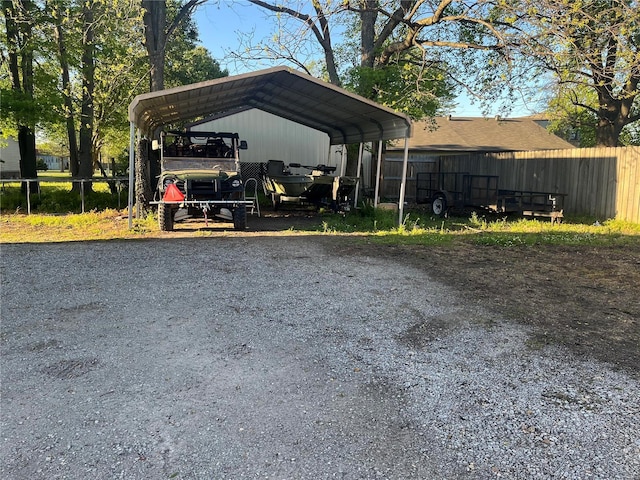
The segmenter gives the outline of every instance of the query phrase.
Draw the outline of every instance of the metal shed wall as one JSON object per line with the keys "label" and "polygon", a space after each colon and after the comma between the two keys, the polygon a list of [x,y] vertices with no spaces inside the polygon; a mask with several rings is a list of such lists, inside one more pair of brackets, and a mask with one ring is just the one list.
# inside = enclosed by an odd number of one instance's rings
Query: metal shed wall
{"label": "metal shed wall", "polygon": [[20,178],[20,153],[18,141],[10,138],[5,139],[0,139],[0,161],[0,178]]}
{"label": "metal shed wall", "polygon": [[327,164],[329,156],[329,138],[327,134],[258,109],[250,109],[217,118],[213,117],[188,126],[189,130],[200,131],[220,131],[237,132],[243,140],[248,141],[248,149],[241,153],[242,162],[253,163],[266,162],[271,159],[282,160],[286,163],[295,162],[307,165]]}

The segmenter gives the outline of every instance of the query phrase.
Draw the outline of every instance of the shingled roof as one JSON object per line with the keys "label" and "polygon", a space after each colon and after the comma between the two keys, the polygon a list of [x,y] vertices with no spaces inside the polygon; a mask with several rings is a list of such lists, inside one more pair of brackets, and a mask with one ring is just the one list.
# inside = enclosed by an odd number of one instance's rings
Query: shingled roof
{"label": "shingled roof", "polygon": [[[515,118],[511,119],[471,117],[436,117],[432,121],[414,122],[409,145],[410,150],[441,153],[448,152],[484,152],[527,151],[576,148],[572,144],[549,132],[533,120],[529,118]],[[402,148],[398,142],[394,147]]]}

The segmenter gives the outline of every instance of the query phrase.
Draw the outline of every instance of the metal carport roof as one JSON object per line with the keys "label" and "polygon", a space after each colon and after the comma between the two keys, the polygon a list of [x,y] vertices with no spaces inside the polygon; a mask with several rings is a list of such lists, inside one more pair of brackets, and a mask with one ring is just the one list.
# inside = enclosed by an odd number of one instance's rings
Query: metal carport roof
{"label": "metal carport roof", "polygon": [[408,137],[410,133],[411,121],[407,116],[328,83],[286,67],[277,67],[269,69],[138,95],[129,106],[129,120],[144,134],[149,135],[156,129],[168,124],[193,120],[198,117],[231,110],[242,107],[254,107],[326,133],[332,144],[346,144],[389,140]]}

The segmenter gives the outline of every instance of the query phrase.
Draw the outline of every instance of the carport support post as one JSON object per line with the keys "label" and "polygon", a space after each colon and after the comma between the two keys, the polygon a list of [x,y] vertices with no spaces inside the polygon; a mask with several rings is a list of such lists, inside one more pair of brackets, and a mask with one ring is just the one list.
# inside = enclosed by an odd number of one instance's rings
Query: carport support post
{"label": "carport support post", "polygon": [[400,196],[398,208],[399,212],[399,218],[398,225],[401,226],[403,222],[404,212],[404,204],[406,188],[406,181],[408,166],[408,156],[409,138],[408,134],[405,138],[403,165],[401,184],[400,191]]}
{"label": "carport support post", "polygon": [[130,142],[129,149],[130,147],[129,158],[129,181],[128,204],[128,226],[131,230],[133,225],[132,218],[132,212],[134,185],[134,176],[135,154],[135,126],[133,122],[130,122]]}
{"label": "carport support post", "polygon": [[362,164],[364,144],[360,143],[359,147],[359,151],[357,167],[356,178],[356,183],[354,195],[354,209],[357,208],[358,196],[358,192],[360,185],[360,181],[361,175],[360,173]]}
{"label": "carport support post", "polygon": [[381,139],[378,143],[378,153],[377,162],[376,179],[374,197],[374,208],[377,208],[379,199],[379,195],[380,177],[381,170],[382,148],[383,143]]}
{"label": "carport support post", "polygon": [[341,160],[340,175],[341,177],[345,176],[346,172],[347,156],[347,145],[343,143],[342,147],[341,156]]}

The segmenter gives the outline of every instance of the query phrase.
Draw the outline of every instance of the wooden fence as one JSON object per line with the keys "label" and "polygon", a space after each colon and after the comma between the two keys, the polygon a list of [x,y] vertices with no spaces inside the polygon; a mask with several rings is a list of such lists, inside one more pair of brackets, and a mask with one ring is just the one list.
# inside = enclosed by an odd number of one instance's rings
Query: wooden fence
{"label": "wooden fence", "polygon": [[[499,189],[563,193],[567,195],[564,204],[564,211],[569,214],[584,214],[603,219],[614,218],[640,223],[640,147],[629,147],[576,149],[527,152],[520,152],[455,155],[411,160],[407,185],[408,199],[415,198],[415,175],[419,172],[437,171],[444,172],[465,172],[478,175],[499,175]],[[402,163],[391,161],[385,163],[385,176],[383,194],[391,196],[398,191],[399,180],[397,173]]]}

